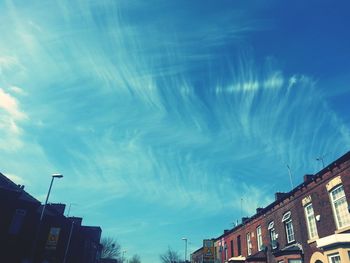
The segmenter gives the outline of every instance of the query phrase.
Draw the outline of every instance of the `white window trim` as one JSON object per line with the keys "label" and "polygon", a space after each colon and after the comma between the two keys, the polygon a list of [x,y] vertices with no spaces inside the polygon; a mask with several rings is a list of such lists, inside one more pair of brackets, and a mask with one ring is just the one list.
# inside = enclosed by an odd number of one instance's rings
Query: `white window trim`
{"label": "white window trim", "polygon": [[272,229],[274,226],[274,221],[271,221],[268,226],[268,230]]}
{"label": "white window trim", "polygon": [[[277,243],[276,245],[277,240],[277,236],[275,228],[273,228],[273,227],[269,229],[269,238],[271,242],[271,245],[273,249],[277,248]],[[272,231],[273,233],[273,239],[272,236]]]}
{"label": "white window trim", "polygon": [[289,220],[291,216],[291,212],[289,211],[285,213],[282,218],[282,222],[284,222],[288,220],[288,218]]}
{"label": "white window trim", "polygon": [[261,226],[258,226],[256,229],[257,237],[257,241],[258,251],[261,251],[262,249],[262,242],[263,244],[262,240],[263,242],[262,237],[262,231]]}
{"label": "white window trim", "polygon": [[[308,233],[309,240],[312,240],[318,238],[318,232],[316,219],[315,217],[312,203],[307,203],[304,207],[304,211]],[[310,226],[311,222],[308,216],[313,217],[315,228],[316,231],[314,236],[311,235],[311,230]],[[307,208],[310,206],[311,206],[312,212],[312,214],[308,214],[307,212]]]}
{"label": "white window trim", "polygon": [[341,254],[338,253],[334,254],[328,255],[328,261],[331,263],[332,263],[332,259],[336,257],[339,257],[341,261],[341,259],[340,255]]}
{"label": "white window trim", "polygon": [[251,255],[252,253],[252,249],[251,240],[250,233],[249,231],[246,235],[247,251],[248,255]]}
{"label": "white window trim", "polygon": [[[287,242],[288,244],[294,242],[295,240],[295,234],[293,224],[292,219],[290,219],[284,222],[285,226],[285,231],[287,239]],[[290,240],[290,238],[288,234],[287,224],[291,223],[289,224],[291,224],[291,228],[293,235],[293,239]]]}
{"label": "white window trim", "polygon": [[341,184],[339,184],[337,185],[331,189],[329,189],[329,196],[331,203],[332,208],[333,216],[335,220],[336,226],[338,230],[341,229],[346,228],[350,226],[350,224],[345,225],[341,226],[339,225],[339,221],[335,207],[334,203],[340,199],[341,198],[339,198],[335,200],[333,199],[333,195],[332,193],[341,187],[343,188],[344,196],[347,205],[348,207],[348,205],[345,193],[344,186]]}

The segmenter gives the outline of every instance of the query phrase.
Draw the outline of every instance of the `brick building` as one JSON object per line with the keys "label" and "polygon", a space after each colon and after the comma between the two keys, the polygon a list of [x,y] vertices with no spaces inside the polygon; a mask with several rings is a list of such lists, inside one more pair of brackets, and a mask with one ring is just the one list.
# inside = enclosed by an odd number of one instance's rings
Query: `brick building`
{"label": "brick building", "polygon": [[227,231],[215,239],[215,262],[240,262],[271,263],[298,263],[302,262],[319,263],[327,263],[350,262],[350,215],[349,211],[350,193],[350,151],[343,156],[329,165],[319,172],[313,175],[305,175],[302,183],[288,193],[276,193],[274,202],[263,208],[258,208],[256,214],[249,218],[243,218],[241,224]]}
{"label": "brick building", "polygon": [[43,220],[39,224],[39,220],[43,205],[24,190],[24,186],[16,184],[0,173],[0,262],[12,263],[33,262],[60,262],[73,263],[98,263],[102,248],[100,241],[102,231],[100,227],[88,226],[82,226],[82,218],[68,218],[64,216],[65,204],[48,204],[45,210]]}

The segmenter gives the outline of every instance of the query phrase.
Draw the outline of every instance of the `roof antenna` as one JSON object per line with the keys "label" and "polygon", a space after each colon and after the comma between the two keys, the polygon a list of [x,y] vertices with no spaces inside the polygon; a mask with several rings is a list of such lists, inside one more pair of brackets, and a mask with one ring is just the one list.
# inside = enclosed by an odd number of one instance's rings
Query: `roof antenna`
{"label": "roof antenna", "polygon": [[316,158],[317,161],[321,161],[323,169],[324,167],[325,169],[324,160],[324,155]]}
{"label": "roof antenna", "polygon": [[289,165],[288,164],[286,165],[288,170],[290,180],[291,188],[293,189],[294,188],[292,179],[292,175],[291,170]]}

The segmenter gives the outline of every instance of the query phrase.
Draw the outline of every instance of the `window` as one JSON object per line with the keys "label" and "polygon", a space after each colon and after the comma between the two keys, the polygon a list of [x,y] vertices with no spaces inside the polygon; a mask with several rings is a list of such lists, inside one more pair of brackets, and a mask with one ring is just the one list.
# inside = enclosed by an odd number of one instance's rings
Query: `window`
{"label": "window", "polygon": [[228,258],[228,253],[226,241],[224,245],[225,255],[225,262]]}
{"label": "window", "polygon": [[9,234],[13,235],[17,235],[20,231],[23,221],[24,218],[26,214],[26,210],[22,209],[16,209],[14,216],[13,216],[9,230]]}
{"label": "window", "polygon": [[274,226],[274,222],[272,222],[274,221],[270,222],[268,227],[270,239],[272,249],[276,249],[277,248],[276,235],[276,234]]}
{"label": "window", "polygon": [[294,232],[293,228],[292,221],[290,218],[289,220],[285,222],[285,227],[287,239],[287,243],[291,243],[291,242],[295,241]]}
{"label": "window", "polygon": [[341,228],[345,227],[350,225],[350,215],[348,211],[348,206],[345,195],[343,187],[343,185],[341,185],[330,191],[330,195],[333,211],[335,218],[336,224],[338,229]]}
{"label": "window", "polygon": [[309,239],[314,239],[318,237],[316,222],[313,208],[312,203],[308,203],[304,208],[307,225],[308,231]]}
{"label": "window", "polygon": [[241,237],[239,234],[237,237],[237,243],[238,255],[242,255],[241,250]]}
{"label": "window", "polygon": [[252,251],[251,238],[250,240],[250,235],[249,231],[246,235],[247,249],[248,256],[249,255],[251,255]]}
{"label": "window", "polygon": [[289,211],[283,215],[282,222],[284,222],[286,235],[287,239],[287,243],[291,243],[291,242],[295,241],[295,239],[293,227],[291,215],[291,212]]}
{"label": "window", "polygon": [[328,258],[329,263],[341,263],[341,260],[339,254],[337,253],[338,254],[329,255]]}
{"label": "window", "polygon": [[262,250],[262,246],[263,242],[262,241],[262,237],[261,226],[258,226],[256,230],[257,236],[257,243],[258,251],[261,251]]}
{"label": "window", "polygon": [[231,257],[235,256],[234,255],[234,249],[233,240],[231,240],[230,243],[231,253]]}

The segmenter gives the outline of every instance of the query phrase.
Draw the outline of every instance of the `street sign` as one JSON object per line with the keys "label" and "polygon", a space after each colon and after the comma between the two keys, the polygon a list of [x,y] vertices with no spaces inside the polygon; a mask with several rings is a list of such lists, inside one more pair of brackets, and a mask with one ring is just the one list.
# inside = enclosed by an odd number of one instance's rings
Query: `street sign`
{"label": "street sign", "polygon": [[59,238],[60,228],[55,227],[51,227],[50,230],[47,242],[46,241],[46,246],[45,248],[49,250],[55,250],[57,246],[58,240]]}

